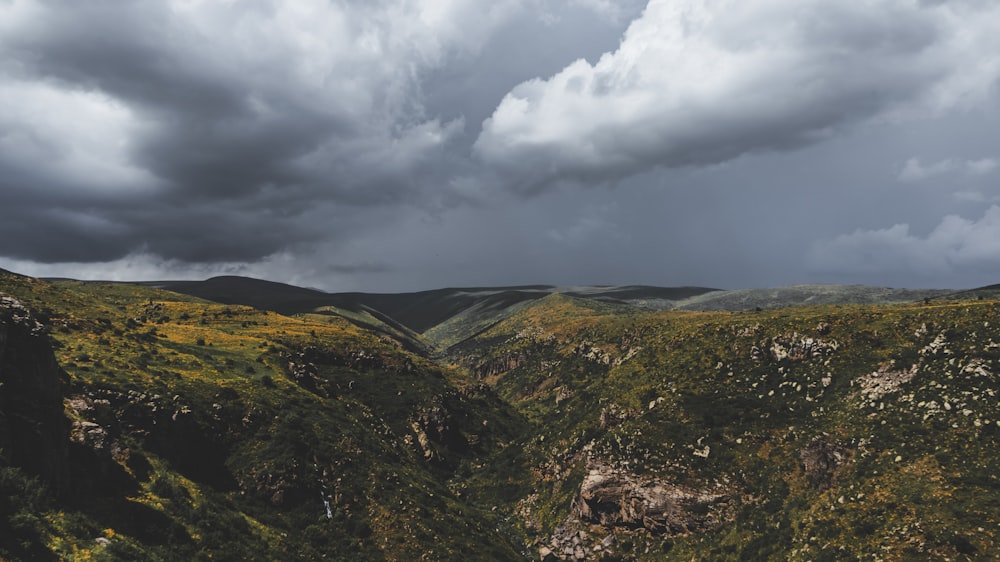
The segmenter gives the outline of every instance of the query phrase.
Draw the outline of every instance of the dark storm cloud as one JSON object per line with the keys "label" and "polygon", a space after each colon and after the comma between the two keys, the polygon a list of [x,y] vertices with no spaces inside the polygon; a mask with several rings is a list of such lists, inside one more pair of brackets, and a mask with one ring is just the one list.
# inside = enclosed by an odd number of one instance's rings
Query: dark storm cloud
{"label": "dark storm cloud", "polygon": [[167,6],[158,2],[115,2],[99,1],[82,3],[42,2],[5,41],[7,55],[17,61],[20,69],[26,76],[57,81],[70,88],[96,89],[156,109],[183,109],[206,116],[213,114],[223,116],[240,110],[240,82],[232,81],[223,68],[212,68],[211,51],[204,50],[207,38],[179,25]]}
{"label": "dark storm cloud", "polygon": [[178,0],[61,2],[0,0],[0,261],[3,267],[40,274],[107,278],[194,277],[238,273],[328,288],[396,290],[474,284],[608,282],[732,286],[828,280],[904,284],[916,273],[941,283],[1000,275],[992,244],[1000,196],[1000,68],[1000,5],[986,1],[875,0],[861,4],[808,0],[594,0],[406,1],[247,0],[232,2]]}
{"label": "dark storm cloud", "polygon": [[357,263],[355,264],[333,264],[328,266],[327,270],[333,273],[353,275],[354,274],[372,274],[387,273],[397,269],[389,264],[379,263]]}
{"label": "dark storm cloud", "polygon": [[[186,261],[255,260],[310,239],[336,235],[351,227],[339,220],[357,207],[447,200],[447,169],[453,159],[442,150],[461,129],[461,122],[444,123],[423,112],[417,80],[420,69],[433,67],[452,50],[474,49],[480,39],[465,37],[454,25],[474,12],[468,7],[398,6],[391,2],[351,5],[304,2],[292,6],[263,1],[232,5],[168,2],[14,3],[6,6],[0,51],[7,106],[0,114],[0,124],[9,140],[16,131],[19,154],[0,156],[3,196],[17,204],[7,205],[1,254],[44,261],[105,260],[141,250]],[[463,27],[489,29],[491,19],[504,19],[502,2]],[[66,105],[57,119],[31,115],[59,104]],[[108,162],[115,165],[120,177],[91,175]],[[86,213],[94,220],[49,222],[72,213]],[[322,229],[309,224],[310,212],[326,219]],[[107,129],[88,135],[90,125]]]}
{"label": "dark storm cloud", "polygon": [[[0,179],[4,202],[0,207],[0,254],[16,258],[50,262],[112,260],[136,251],[147,251],[162,256],[197,262],[224,260],[254,260],[316,236],[316,223],[289,221],[290,216],[308,216],[309,202],[289,196],[289,189],[249,193],[238,199],[206,189],[209,183],[196,184],[206,191],[183,194],[181,189],[139,189],[138,193],[120,192],[114,189],[102,192],[101,187],[69,183],[63,178],[46,173],[44,162],[28,162],[29,166],[6,165],[8,175]],[[327,218],[338,216],[332,210]]]}

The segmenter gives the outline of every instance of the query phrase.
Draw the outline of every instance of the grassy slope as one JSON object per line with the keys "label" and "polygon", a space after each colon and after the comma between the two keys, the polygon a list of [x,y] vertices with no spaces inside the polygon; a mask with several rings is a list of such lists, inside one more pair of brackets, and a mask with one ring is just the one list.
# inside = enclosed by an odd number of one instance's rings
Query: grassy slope
{"label": "grassy slope", "polygon": [[[595,538],[615,534],[612,559],[830,560],[849,559],[990,559],[1000,557],[1000,487],[993,469],[1000,461],[996,373],[1000,370],[1000,301],[934,301],[929,305],[827,305],[743,313],[667,311],[655,312],[556,294],[516,307],[486,323],[473,315],[463,321],[479,332],[462,342],[460,322],[446,330],[453,367],[442,367],[402,349],[397,343],[336,316],[287,317],[126,285],[39,282],[0,274],[0,290],[21,298],[53,324],[58,357],[72,377],[71,398],[92,397],[93,409],[67,407],[71,417],[100,424],[131,453],[114,457],[124,481],[75,503],[50,503],[36,528],[51,551],[65,557],[186,559],[200,557],[277,559],[331,557],[414,559],[515,558],[523,540],[534,549],[566,525],[577,525]],[[712,491],[725,497],[718,526],[709,531],[666,535],[576,522],[568,517],[584,476],[597,463],[648,481]],[[819,476],[805,471],[802,454],[818,442],[844,458]],[[174,413],[205,435],[205,443],[188,443],[193,434],[169,430]],[[308,379],[295,383],[287,374],[289,360],[314,366]],[[444,427],[443,438],[422,446],[418,428]],[[176,437],[208,454],[198,460],[185,457]],[[158,429],[130,420],[157,419]],[[111,538],[108,547],[93,542],[99,536]],[[872,382],[897,381],[872,391]],[[321,498],[331,501],[330,520]]]}
{"label": "grassy slope", "polygon": [[[521,423],[502,404],[453,371],[446,371],[340,318],[319,316],[296,319],[131,285],[40,281],[0,274],[0,291],[18,297],[52,324],[57,356],[72,380],[66,410],[78,422],[80,456],[101,467],[108,482],[52,505],[33,530],[55,557],[108,559],[313,559],[325,556],[400,559],[511,558],[516,556],[493,513],[468,504],[449,491],[448,480],[467,468],[471,458],[500,448]],[[459,441],[419,443],[417,429],[428,412],[452,427],[475,427],[475,436],[452,431]],[[298,385],[285,374],[290,359],[313,365],[309,379]],[[106,546],[95,543],[96,536],[111,539]]]}
{"label": "grassy slope", "polygon": [[[496,476],[482,475],[476,481],[485,494],[505,493],[513,498],[511,512],[528,513],[524,529],[542,543],[564,520],[587,467],[604,463],[649,480],[717,490],[730,498],[726,522],[715,531],[667,538],[612,529],[629,557],[656,559],[836,560],[857,557],[885,559],[994,559],[1000,555],[1000,487],[994,468],[1000,461],[996,372],[1000,371],[1000,304],[996,301],[940,302],[930,305],[804,307],[754,313],[619,312],[598,310],[592,303],[557,296],[502,323],[455,350],[456,358],[475,368],[518,356],[518,366],[491,378],[500,393],[533,421],[537,431],[520,442],[523,453],[495,466]],[[818,441],[842,452],[846,460],[829,473],[829,489],[812,481],[803,468],[802,452]],[[912,379],[883,394],[863,392],[864,384],[879,372],[913,372]],[[767,351],[776,343],[788,347],[809,338],[830,346],[805,357],[777,358]],[[519,471],[522,477],[502,491],[495,487],[501,476]],[[617,422],[602,425],[601,412],[617,412]],[[582,526],[598,539],[610,530]]]}

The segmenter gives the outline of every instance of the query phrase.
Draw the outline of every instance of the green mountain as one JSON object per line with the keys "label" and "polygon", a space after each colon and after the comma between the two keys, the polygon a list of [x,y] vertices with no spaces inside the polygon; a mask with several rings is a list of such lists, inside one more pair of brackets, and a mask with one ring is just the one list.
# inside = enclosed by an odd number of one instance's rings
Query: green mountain
{"label": "green mountain", "polygon": [[454,289],[397,295],[339,295],[240,278],[140,285],[33,279],[3,272],[1,278],[0,343],[0,559],[466,560],[845,560],[982,560],[1000,558],[1000,518],[998,374],[1000,370],[1000,303],[991,289],[958,293],[819,286],[748,292],[642,287],[533,287]]}

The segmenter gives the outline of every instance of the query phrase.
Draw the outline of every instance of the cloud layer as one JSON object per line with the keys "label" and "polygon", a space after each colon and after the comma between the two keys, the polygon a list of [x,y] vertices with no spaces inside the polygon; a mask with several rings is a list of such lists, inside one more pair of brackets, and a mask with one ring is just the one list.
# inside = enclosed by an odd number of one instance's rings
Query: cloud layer
{"label": "cloud layer", "polygon": [[0,0],[0,266],[38,274],[114,278],[195,277],[234,272],[330,288],[397,290],[459,284],[607,282],[738,286],[842,279],[897,284],[915,271],[937,271],[943,283],[965,284],[993,263],[968,257],[984,244],[1000,192],[996,147],[1000,139],[1000,5],[982,0],[870,0],[857,4],[810,0],[578,0],[556,3],[539,0],[376,0],[371,2],[150,0],[140,2]]}
{"label": "cloud layer", "polygon": [[958,270],[984,271],[994,273],[1000,272],[1000,207],[992,204],[980,219],[972,220],[949,214],[925,236],[913,235],[908,224],[898,224],[888,228],[873,230],[859,230],[816,245],[810,256],[812,266],[820,270],[835,271],[852,271],[860,273],[879,273],[905,271],[921,277],[935,276],[943,277]]}
{"label": "cloud layer", "polygon": [[957,161],[952,158],[925,164],[918,158],[910,158],[904,164],[898,176],[899,181],[906,182],[918,182],[930,178],[958,171],[973,176],[981,176],[989,174],[997,168],[999,162],[994,158],[983,158],[975,160]]}
{"label": "cloud layer", "polygon": [[790,0],[737,1],[733,0],[652,0],[640,18],[631,23],[618,48],[593,64],[580,59],[549,78],[525,81],[506,95],[484,126],[474,148],[483,161],[505,170],[518,190],[533,192],[562,181],[606,182],[653,167],[699,166],[723,162],[747,153],[793,149],[827,138],[852,125],[876,118],[899,118],[929,110],[938,110],[988,95],[1000,75],[1000,57],[970,60],[970,48],[990,47],[1000,53],[1000,6],[983,2],[927,2],[880,0],[861,4]]}
{"label": "cloud layer", "polygon": [[[447,184],[448,141],[462,130],[462,121],[444,122],[423,112],[420,75],[452,58],[476,52],[490,32],[517,8],[517,2],[493,2],[486,10],[466,2],[413,2],[333,3],[318,1],[287,3],[261,1],[220,4],[212,2],[11,2],[0,5],[0,148],[0,189],[9,203],[0,210],[0,254],[49,261],[99,261],[140,249],[169,258],[193,261],[258,259],[339,226],[346,208],[405,201],[422,203],[449,195],[427,189]],[[24,227],[33,222],[40,226],[31,236]],[[322,230],[308,224],[326,217]]]}

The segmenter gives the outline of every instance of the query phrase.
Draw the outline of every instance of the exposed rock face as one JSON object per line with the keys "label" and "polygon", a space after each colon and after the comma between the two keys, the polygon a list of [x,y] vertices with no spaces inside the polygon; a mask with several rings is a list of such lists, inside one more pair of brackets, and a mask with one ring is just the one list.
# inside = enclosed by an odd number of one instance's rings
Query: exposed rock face
{"label": "exposed rock face", "polygon": [[286,372],[289,378],[306,390],[324,398],[329,398],[334,394],[350,389],[349,382],[344,385],[332,383],[320,374],[320,366],[344,367],[359,371],[378,369],[390,370],[402,374],[413,373],[417,368],[409,358],[393,358],[373,353],[364,349],[341,349],[313,346],[308,346],[282,357],[287,363]]}
{"label": "exposed rock face", "polygon": [[702,531],[713,528],[719,523],[718,510],[713,508],[720,506],[727,497],[723,494],[687,488],[658,481],[643,481],[628,473],[614,471],[602,465],[594,465],[584,479],[573,513],[579,520],[599,524],[607,528],[615,527],[642,528],[651,533],[670,536]]}
{"label": "exposed rock face", "polygon": [[68,462],[69,424],[63,412],[62,385],[67,376],[57,363],[48,338],[41,324],[35,320],[26,308],[13,298],[0,295],[0,449],[5,460],[41,477],[57,493],[65,492],[68,485]]}
{"label": "exposed rock face", "polygon": [[840,345],[838,341],[814,338],[796,333],[792,333],[775,337],[759,346],[754,346],[751,352],[753,358],[757,361],[764,361],[768,360],[776,362],[787,361],[800,361],[808,359],[830,356],[839,349]]}
{"label": "exposed rock face", "polygon": [[443,460],[442,448],[452,451],[463,451],[469,448],[469,443],[457,428],[450,413],[444,408],[440,406],[419,408],[415,417],[412,421],[411,425],[425,459],[435,461]]}
{"label": "exposed rock face", "polygon": [[610,365],[612,362],[612,358],[610,354],[604,350],[594,346],[591,342],[583,341],[573,348],[572,352],[584,358],[602,365]]}
{"label": "exposed rock face", "polygon": [[[120,392],[107,389],[94,389],[68,397],[68,405],[82,420],[72,423],[71,443],[81,446],[77,461],[85,470],[102,476],[105,484],[124,479],[121,469],[131,472],[136,479],[143,480],[147,471],[146,460],[130,451],[125,444],[130,438],[140,441],[146,449],[167,458],[181,472],[193,480],[209,484],[221,489],[230,489],[235,485],[224,463],[227,453],[227,433],[240,430],[224,412],[221,403],[209,413],[202,412],[198,415],[176,397],[172,399],[134,391]],[[89,481],[79,484],[84,489]],[[220,402],[228,403],[223,397]]]}
{"label": "exposed rock face", "polygon": [[640,534],[665,538],[710,530],[715,528],[730,516],[728,491],[691,488],[649,478],[643,478],[624,470],[614,469],[602,462],[590,461],[589,473],[584,479],[569,516],[551,535],[547,543],[539,544],[538,556],[542,560],[586,560],[614,556],[616,536]]}
{"label": "exposed rock face", "polygon": [[613,403],[608,406],[601,409],[599,421],[599,427],[603,430],[607,430],[618,426],[633,417],[633,413]]}
{"label": "exposed rock face", "polygon": [[346,367],[357,370],[388,369],[410,373],[415,367],[407,357],[396,362],[400,364],[394,364],[385,357],[373,353],[365,349],[344,349],[313,346],[309,346],[302,349],[287,359],[302,364],[313,364]]}
{"label": "exposed rock face", "polygon": [[912,380],[917,373],[918,365],[914,364],[910,369],[904,370],[892,370],[889,364],[882,366],[876,371],[868,375],[863,376],[858,379],[863,395],[870,400],[880,398],[885,395],[896,391],[899,386]]}
{"label": "exposed rock face", "polygon": [[525,353],[517,352],[486,360],[474,365],[472,369],[476,377],[480,380],[499,375],[514,369],[520,366],[526,361]]}
{"label": "exposed rock face", "polygon": [[306,390],[325,398],[329,398],[328,394],[324,387],[325,381],[318,376],[318,369],[315,364],[308,362],[298,362],[294,360],[289,360],[287,366],[287,372],[289,377],[297,384]]}
{"label": "exposed rock face", "polygon": [[821,490],[829,489],[835,480],[836,471],[848,458],[847,452],[844,448],[818,437],[800,451],[800,458],[806,475],[812,484]]}

